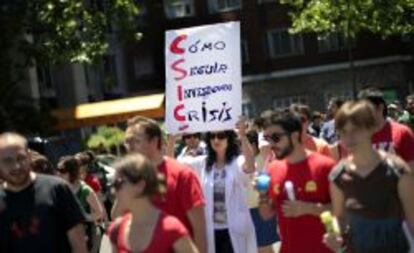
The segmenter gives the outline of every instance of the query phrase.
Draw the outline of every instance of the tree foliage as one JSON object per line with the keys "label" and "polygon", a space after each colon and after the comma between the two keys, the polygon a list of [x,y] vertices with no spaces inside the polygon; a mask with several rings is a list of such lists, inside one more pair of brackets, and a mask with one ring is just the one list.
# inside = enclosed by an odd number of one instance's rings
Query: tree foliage
{"label": "tree foliage", "polygon": [[369,32],[386,37],[394,35],[408,34],[414,32],[414,0],[279,0],[283,4],[287,4],[292,8],[290,14],[292,18],[292,27],[291,31],[295,33],[306,32],[315,32],[320,34],[335,33],[343,33],[346,37],[355,38],[362,32]]}
{"label": "tree foliage", "polygon": [[106,148],[109,149],[112,147],[117,146],[122,144],[124,140],[124,133],[125,132],[120,129],[121,128],[113,127],[102,126],[98,128],[96,133],[88,137],[87,143],[87,147],[91,149],[95,149],[101,147],[101,146]]}
{"label": "tree foliage", "polygon": [[1,43],[2,49],[7,49],[17,45],[17,50],[29,58],[33,57],[37,60],[44,59],[54,62],[80,62],[91,61],[95,57],[104,53],[108,46],[106,35],[109,27],[114,24],[123,34],[132,34],[129,32],[136,32],[136,23],[134,18],[138,13],[138,7],[133,0],[15,0],[2,1],[0,12],[0,29],[2,33],[2,39]]}
{"label": "tree foliage", "polygon": [[36,127],[25,129],[29,131],[38,132],[45,129],[41,124],[36,126],[35,122],[43,121],[42,108],[38,110],[28,103],[28,98],[23,95],[21,86],[27,78],[25,71],[35,63],[40,66],[46,63],[58,64],[62,63],[91,62],[105,53],[108,47],[107,33],[111,29],[117,32],[117,37],[124,39],[135,39],[140,37],[135,20],[136,15],[140,12],[136,0],[1,0],[0,7],[0,91],[2,95],[0,99],[0,131],[21,129],[26,127],[26,121],[31,120]]}

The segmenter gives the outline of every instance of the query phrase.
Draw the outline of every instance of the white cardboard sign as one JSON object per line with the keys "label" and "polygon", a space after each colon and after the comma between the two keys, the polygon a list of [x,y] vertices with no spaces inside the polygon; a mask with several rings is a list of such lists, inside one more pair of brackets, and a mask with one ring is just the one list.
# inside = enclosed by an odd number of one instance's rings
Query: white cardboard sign
{"label": "white cardboard sign", "polygon": [[166,31],[166,46],[165,50],[166,62],[166,115],[165,115],[167,131],[173,134],[213,131],[233,129],[242,112],[241,99],[241,61],[240,38],[240,22],[230,22],[212,25],[208,25],[177,30]]}

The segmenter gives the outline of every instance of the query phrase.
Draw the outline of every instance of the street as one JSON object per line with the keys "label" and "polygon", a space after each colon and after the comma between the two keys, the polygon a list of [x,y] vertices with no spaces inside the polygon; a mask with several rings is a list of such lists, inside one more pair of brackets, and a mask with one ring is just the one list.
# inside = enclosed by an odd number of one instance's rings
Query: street
{"label": "street", "polygon": [[[100,253],[111,253],[111,247],[109,239],[107,236],[104,236],[101,246]],[[279,253],[280,243],[277,243],[275,244],[274,245],[275,253]]]}

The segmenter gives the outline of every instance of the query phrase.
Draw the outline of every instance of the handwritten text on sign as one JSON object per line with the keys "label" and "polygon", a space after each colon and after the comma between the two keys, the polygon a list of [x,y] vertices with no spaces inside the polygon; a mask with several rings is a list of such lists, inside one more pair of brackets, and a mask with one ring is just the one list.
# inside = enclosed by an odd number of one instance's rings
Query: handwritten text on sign
{"label": "handwritten text on sign", "polygon": [[239,21],[219,24],[195,27],[186,29],[167,31],[166,36],[166,124],[168,133],[186,133],[233,129],[241,113],[241,71],[240,48],[240,26]]}

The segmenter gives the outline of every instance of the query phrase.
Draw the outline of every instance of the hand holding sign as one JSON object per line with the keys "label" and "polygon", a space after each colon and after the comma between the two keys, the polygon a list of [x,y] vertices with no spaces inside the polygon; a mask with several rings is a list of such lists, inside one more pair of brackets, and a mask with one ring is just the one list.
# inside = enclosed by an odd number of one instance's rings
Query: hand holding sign
{"label": "hand holding sign", "polygon": [[247,128],[248,127],[246,118],[244,116],[240,116],[238,122],[236,124],[236,132],[237,132],[240,139],[246,136]]}

